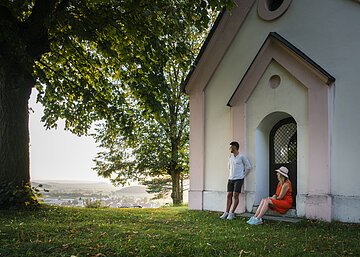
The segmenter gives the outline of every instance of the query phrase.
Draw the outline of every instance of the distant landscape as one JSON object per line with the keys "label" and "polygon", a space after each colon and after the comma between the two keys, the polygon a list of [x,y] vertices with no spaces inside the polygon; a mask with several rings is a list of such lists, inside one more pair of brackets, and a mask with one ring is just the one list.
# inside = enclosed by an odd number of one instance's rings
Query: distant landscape
{"label": "distant landscape", "polygon": [[[49,192],[42,192],[44,198],[40,199],[46,204],[65,206],[71,206],[84,207],[91,202],[101,202],[101,206],[116,208],[154,208],[171,204],[170,192],[166,198],[158,199],[152,199],[156,196],[154,194],[150,194],[146,191],[146,187],[142,185],[136,185],[119,188],[105,182],[72,181],[50,180],[36,180],[31,182],[32,187],[37,187],[42,191],[42,188]],[[39,187],[40,183],[43,187]]]}

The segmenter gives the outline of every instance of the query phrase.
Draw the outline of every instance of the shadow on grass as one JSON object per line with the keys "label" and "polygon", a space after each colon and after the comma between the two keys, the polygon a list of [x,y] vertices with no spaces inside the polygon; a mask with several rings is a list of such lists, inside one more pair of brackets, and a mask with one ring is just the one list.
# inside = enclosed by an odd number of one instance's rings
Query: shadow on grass
{"label": "shadow on grass", "polygon": [[360,255],[359,245],[360,237],[360,224],[329,223],[316,221],[304,220],[298,223],[290,223],[274,221],[267,221],[261,226],[251,226],[246,223],[246,218],[238,217],[231,221],[219,219],[220,213],[207,211],[189,211],[186,206],[151,209],[95,209],[45,206],[35,212],[23,211],[19,212],[7,211],[0,211],[0,256],[49,256],[49,252],[55,256],[202,256],[295,256],[305,255],[328,256]]}

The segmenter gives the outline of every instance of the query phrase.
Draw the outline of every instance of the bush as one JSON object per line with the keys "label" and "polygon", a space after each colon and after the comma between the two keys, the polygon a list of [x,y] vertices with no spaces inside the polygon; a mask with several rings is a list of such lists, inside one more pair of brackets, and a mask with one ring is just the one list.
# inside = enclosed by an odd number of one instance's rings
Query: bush
{"label": "bush", "polygon": [[42,193],[40,192],[41,184],[36,187],[31,187],[30,183],[26,183],[20,186],[15,184],[14,182],[10,182],[4,183],[0,183],[0,209],[15,208],[30,208],[30,209],[38,207],[40,204],[38,197],[42,197]]}
{"label": "bush", "polygon": [[85,207],[88,208],[101,208],[106,206],[103,206],[100,200],[91,201],[91,199],[85,199],[84,204]]}

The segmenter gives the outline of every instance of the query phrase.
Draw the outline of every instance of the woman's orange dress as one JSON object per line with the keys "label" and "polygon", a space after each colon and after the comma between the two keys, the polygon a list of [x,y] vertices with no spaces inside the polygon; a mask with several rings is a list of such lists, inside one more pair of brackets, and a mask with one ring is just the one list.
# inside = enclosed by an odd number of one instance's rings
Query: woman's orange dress
{"label": "woman's orange dress", "polygon": [[[286,180],[285,183],[288,183],[289,188],[284,197],[280,200],[271,198],[271,200],[273,204],[273,206],[270,205],[269,207],[274,210],[282,214],[286,213],[292,206],[293,201],[292,196],[292,189],[291,182],[288,180]],[[277,184],[276,195],[280,195],[281,190],[282,186],[280,182]]]}

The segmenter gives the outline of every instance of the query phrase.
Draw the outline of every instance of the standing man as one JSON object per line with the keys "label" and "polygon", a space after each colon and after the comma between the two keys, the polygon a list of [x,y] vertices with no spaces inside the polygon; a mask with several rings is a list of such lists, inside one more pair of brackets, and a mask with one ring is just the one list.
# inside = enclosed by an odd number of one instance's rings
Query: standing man
{"label": "standing man", "polygon": [[239,201],[239,196],[244,180],[245,176],[247,175],[251,168],[251,164],[246,156],[239,153],[239,143],[234,141],[230,143],[230,149],[229,149],[231,153],[228,161],[229,175],[227,187],[227,194],[226,209],[224,213],[219,217],[222,219],[226,219],[231,220],[235,218],[234,213],[238,205]]}

